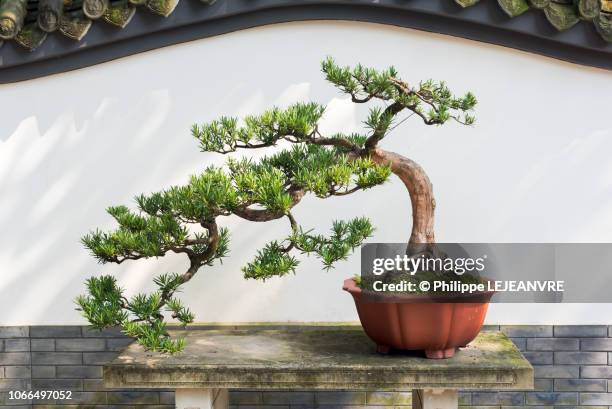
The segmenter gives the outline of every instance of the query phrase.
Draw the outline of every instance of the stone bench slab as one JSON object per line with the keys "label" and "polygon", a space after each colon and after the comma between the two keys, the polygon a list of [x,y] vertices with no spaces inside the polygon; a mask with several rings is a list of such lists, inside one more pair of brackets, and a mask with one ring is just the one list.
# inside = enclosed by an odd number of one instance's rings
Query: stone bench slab
{"label": "stone bench slab", "polygon": [[104,369],[105,386],[112,388],[206,388],[275,389],[280,390],[303,389],[367,390],[418,389],[494,389],[517,390],[533,388],[533,369],[509,338],[498,332],[483,332],[468,346],[460,350],[453,358],[437,360],[426,359],[419,353],[394,353],[390,355],[376,354],[374,345],[359,326],[333,327],[328,329],[294,326],[288,329],[277,329],[246,327],[242,328],[180,331],[175,334],[186,338],[187,346],[183,354],[169,355],[148,352],[138,345],[132,344]]}

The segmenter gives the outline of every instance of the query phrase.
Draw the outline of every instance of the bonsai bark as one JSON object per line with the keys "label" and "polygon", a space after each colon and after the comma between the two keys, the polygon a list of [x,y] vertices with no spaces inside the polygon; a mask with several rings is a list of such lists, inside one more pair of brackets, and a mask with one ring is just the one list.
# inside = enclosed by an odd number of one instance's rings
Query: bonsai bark
{"label": "bonsai bark", "polygon": [[427,175],[422,167],[412,160],[393,152],[386,151],[380,148],[374,148],[370,153],[372,160],[378,164],[389,165],[393,173],[399,177],[406,187],[409,193],[411,202],[413,224],[409,244],[429,244],[435,242],[434,227],[434,216],[435,202],[432,185]]}

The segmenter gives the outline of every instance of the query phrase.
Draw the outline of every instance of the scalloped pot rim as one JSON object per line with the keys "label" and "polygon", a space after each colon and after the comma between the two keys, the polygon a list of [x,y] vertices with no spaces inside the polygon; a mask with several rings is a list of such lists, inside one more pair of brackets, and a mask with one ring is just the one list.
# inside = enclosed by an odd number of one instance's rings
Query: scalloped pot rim
{"label": "scalloped pot rim", "polygon": [[[365,302],[390,303],[480,303],[489,302],[495,291],[485,291],[483,292],[472,293],[436,294],[428,293],[396,294],[392,295],[380,294],[369,294]],[[364,294],[363,290],[359,287],[353,278],[348,278],[344,280],[342,289],[350,293],[355,297],[361,299]]]}

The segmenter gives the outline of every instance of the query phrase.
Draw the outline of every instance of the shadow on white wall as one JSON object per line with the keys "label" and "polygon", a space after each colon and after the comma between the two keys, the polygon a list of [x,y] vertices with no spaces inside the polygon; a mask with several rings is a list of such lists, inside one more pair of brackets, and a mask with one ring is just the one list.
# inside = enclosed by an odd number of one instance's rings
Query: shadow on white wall
{"label": "shadow on white wall", "polygon": [[[177,256],[122,265],[98,265],[79,244],[80,237],[90,229],[114,226],[104,210],[110,204],[133,204],[133,196],[185,182],[188,176],[211,164],[222,164],[226,157],[200,153],[188,130],[193,122],[205,122],[222,115],[244,115],[306,99],[329,103],[324,132],[359,130],[367,110],[352,105],[320,77],[319,60],[333,54],[343,65],[359,62],[381,68],[393,64],[408,82],[431,78],[444,79],[458,94],[472,89],[480,100],[475,128],[451,124],[442,128],[426,127],[413,118],[398,127],[382,145],[419,161],[431,175],[437,200],[437,237],[440,242],[541,242],[612,241],[612,135],[607,96],[612,95],[612,77],[606,72],[450,37],[363,23],[314,22],[273,25],[166,48],[77,71],[0,87],[0,325],[82,322],[71,301],[83,290],[83,280],[91,274],[116,273],[129,292],[150,289],[152,275],[184,268],[185,260]],[[316,321],[357,319],[351,299],[340,291],[342,279],[359,271],[357,255],[328,273],[323,273],[317,260],[304,260],[296,276],[261,283],[242,280],[240,269],[264,243],[283,236],[288,230],[284,221],[259,224],[232,218],[222,221],[232,231],[231,254],[223,265],[203,269],[183,293],[201,321],[240,321],[287,320]],[[369,215],[378,229],[373,241],[406,241],[410,228],[409,199],[401,184],[395,179],[391,184],[351,196],[323,201],[308,197],[296,208],[296,215],[305,226],[327,231],[333,219]],[[509,316],[503,306],[494,306],[491,316],[498,321],[584,321],[588,307],[568,306],[574,313],[560,313],[557,308],[535,316],[529,308]]]}

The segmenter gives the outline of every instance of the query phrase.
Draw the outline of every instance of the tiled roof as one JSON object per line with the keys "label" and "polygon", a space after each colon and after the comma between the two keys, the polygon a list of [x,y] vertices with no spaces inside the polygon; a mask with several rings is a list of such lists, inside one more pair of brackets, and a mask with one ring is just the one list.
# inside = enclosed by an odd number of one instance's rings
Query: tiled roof
{"label": "tiled roof", "polygon": [[[174,10],[180,0],[0,0],[0,39],[13,41],[28,50],[34,50],[42,44],[50,33],[56,32],[78,42],[85,37],[94,20],[99,20],[122,29],[128,24],[138,8],[165,17],[169,16]],[[544,14],[551,25],[560,31],[568,30],[577,24],[593,24],[600,36],[608,42],[612,42],[612,0],[496,0],[505,13],[511,17],[516,17],[531,9],[535,9]],[[462,7],[471,7],[481,0],[453,0]],[[206,5],[212,4],[216,0],[199,0]]]}
{"label": "tiled roof", "polygon": [[[56,32],[78,42],[85,37],[94,20],[99,20],[117,27],[121,29],[127,26],[138,8],[143,9],[163,17],[168,17],[174,10],[180,0],[0,0],[0,41],[14,40],[18,44],[28,50],[32,51],[41,45],[50,33]],[[217,0],[199,0],[206,5],[212,4]]]}
{"label": "tiled roof", "polygon": [[[600,36],[609,42],[612,42],[612,0],[497,0],[498,4],[508,16],[514,18],[524,13],[530,9],[536,9],[542,11],[551,25],[555,27],[558,31],[563,31],[569,29],[581,21],[592,22]],[[455,0],[455,2],[463,7],[469,7],[474,5],[481,0]]]}

